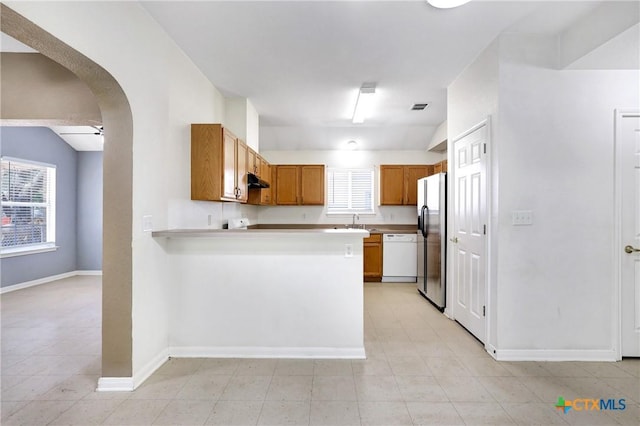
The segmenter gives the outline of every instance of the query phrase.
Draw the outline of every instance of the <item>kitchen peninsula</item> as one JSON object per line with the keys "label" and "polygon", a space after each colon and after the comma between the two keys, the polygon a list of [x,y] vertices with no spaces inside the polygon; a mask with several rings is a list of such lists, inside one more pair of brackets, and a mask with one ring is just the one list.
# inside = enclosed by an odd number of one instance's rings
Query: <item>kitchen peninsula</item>
{"label": "kitchen peninsula", "polygon": [[256,357],[301,358],[364,358],[363,327],[363,240],[370,232],[360,229],[260,229],[238,230],[188,229],[153,232],[153,236],[166,252],[172,275],[169,288],[169,355],[176,357]]}

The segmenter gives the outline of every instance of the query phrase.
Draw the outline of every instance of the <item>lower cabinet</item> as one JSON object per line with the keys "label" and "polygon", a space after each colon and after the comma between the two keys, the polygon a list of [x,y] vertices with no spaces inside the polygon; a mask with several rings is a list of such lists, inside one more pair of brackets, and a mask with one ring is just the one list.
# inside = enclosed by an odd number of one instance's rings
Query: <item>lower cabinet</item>
{"label": "lower cabinet", "polygon": [[363,255],[364,261],[364,281],[381,281],[382,275],[383,252],[382,249],[382,234],[371,234],[369,237],[364,239]]}

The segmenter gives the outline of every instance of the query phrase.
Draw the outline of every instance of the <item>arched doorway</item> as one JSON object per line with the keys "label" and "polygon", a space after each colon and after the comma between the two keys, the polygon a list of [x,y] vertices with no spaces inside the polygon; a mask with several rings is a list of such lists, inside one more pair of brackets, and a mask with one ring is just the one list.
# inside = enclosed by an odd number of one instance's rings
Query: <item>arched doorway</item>
{"label": "arched doorway", "polygon": [[99,65],[3,4],[0,7],[0,15],[2,31],[29,46],[73,72],[90,88],[98,100],[104,125],[109,130],[105,137],[103,172],[103,270],[102,307],[102,377],[132,377],[132,371],[132,217],[132,162],[133,122],[129,102],[123,90],[113,76]]}

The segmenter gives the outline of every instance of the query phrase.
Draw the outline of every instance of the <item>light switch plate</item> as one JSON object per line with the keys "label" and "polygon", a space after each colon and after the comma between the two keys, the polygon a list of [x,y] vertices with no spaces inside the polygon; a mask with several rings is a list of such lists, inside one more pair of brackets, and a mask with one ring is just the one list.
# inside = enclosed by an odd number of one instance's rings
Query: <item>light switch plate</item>
{"label": "light switch plate", "polygon": [[149,232],[153,230],[153,228],[152,215],[144,215],[143,218],[142,222],[143,232]]}
{"label": "light switch plate", "polygon": [[532,225],[533,221],[533,216],[532,211],[528,210],[522,210],[520,211],[512,211],[512,225],[519,226]]}

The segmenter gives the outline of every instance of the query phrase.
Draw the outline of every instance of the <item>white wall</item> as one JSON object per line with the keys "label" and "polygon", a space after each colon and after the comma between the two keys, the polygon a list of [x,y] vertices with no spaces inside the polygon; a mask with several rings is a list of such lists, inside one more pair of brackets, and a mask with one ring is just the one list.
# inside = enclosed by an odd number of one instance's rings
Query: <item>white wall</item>
{"label": "white wall", "polygon": [[[272,164],[324,164],[329,168],[333,167],[350,168],[375,168],[375,198],[374,202],[375,214],[369,215],[360,215],[360,223],[367,224],[416,224],[416,210],[414,206],[378,206],[379,194],[379,165],[384,164],[432,164],[440,161],[442,155],[425,151],[357,151],[335,150],[333,151],[266,151],[262,153],[263,157]],[[325,206],[262,206],[258,212],[259,223],[268,224],[342,224],[351,223],[352,215],[327,215]]]}
{"label": "white wall", "polygon": [[[497,135],[498,111],[499,45],[497,39],[482,52],[448,88],[447,99],[448,170],[451,171],[455,163],[453,156],[454,151],[453,144],[463,133],[489,117],[490,125],[488,141],[488,154],[493,167],[493,176],[489,176],[487,180],[487,189],[497,203],[498,185],[498,153],[495,147],[499,142]],[[492,262],[489,268],[489,296],[491,300],[487,303],[489,307],[496,305],[495,289],[491,288],[495,284],[496,256],[490,258]],[[489,309],[487,316],[491,327],[487,334],[487,343],[496,346],[496,311]],[[491,239],[495,239],[499,233],[497,227],[489,226],[489,234]],[[452,209],[450,209],[447,233],[452,234],[453,230]],[[449,307],[453,306],[453,292],[448,290],[446,305]],[[454,200],[453,185],[448,185],[448,200]],[[453,276],[452,262],[448,262],[448,277]],[[497,204],[489,209],[488,215],[498,211]],[[489,217],[489,224],[496,221],[496,217]]]}
{"label": "white wall", "polygon": [[[540,351],[551,357],[558,356],[564,351],[574,351],[582,357],[595,356],[605,357],[614,347],[616,339],[612,332],[614,320],[613,241],[614,109],[640,105],[640,84],[637,71],[613,70],[556,70],[544,65],[552,62],[554,41],[539,37],[503,36],[501,40],[500,83],[499,95],[500,139],[496,145],[500,156],[499,183],[498,237],[497,304],[499,350],[530,354]],[[512,210],[533,210],[533,226],[511,226]]]}
{"label": "white wall", "polygon": [[[8,6],[96,62],[112,74],[122,87],[130,103],[133,117],[133,223],[132,236],[133,258],[133,375],[136,382],[162,359],[168,344],[167,293],[170,282],[165,252],[149,232],[142,232],[142,215],[153,215],[153,229],[166,229],[170,219],[189,217],[189,209],[197,211],[201,206],[190,202],[190,122],[221,122],[224,117],[224,98],[146,12],[138,4],[130,2],[7,2]],[[172,210],[176,207],[187,210],[179,214]],[[86,31],[89,22],[92,31]]]}
{"label": "white wall", "polygon": [[259,151],[259,118],[258,113],[251,101],[246,98],[236,97],[225,99],[225,116],[222,124],[238,137],[247,143],[247,145],[257,152]]}
{"label": "white wall", "polygon": [[[171,356],[210,357],[364,358],[363,333],[363,293],[362,280],[364,231],[359,235],[344,230],[336,233],[303,232],[299,233],[278,232],[240,235],[217,234],[211,238],[171,238],[166,241],[169,262],[173,265],[173,280],[181,284],[169,287],[171,296],[169,345]],[[345,243],[353,247],[353,257],[345,257]]]}
{"label": "white wall", "polygon": [[[490,115],[489,161],[492,167],[490,177],[490,251],[491,259],[489,281],[489,344],[496,347],[498,359],[614,359],[615,317],[613,294],[613,120],[615,108],[640,105],[640,84],[637,71],[615,70],[556,70],[556,39],[539,36],[503,35],[483,52],[449,88],[448,105],[449,144],[462,132]],[[511,226],[512,210],[533,210],[533,226]]]}
{"label": "white wall", "polygon": [[447,135],[447,120],[444,120],[436,129],[427,148],[428,151],[439,152],[444,152],[443,159],[446,159],[446,153],[447,147],[446,145],[448,136]]}

